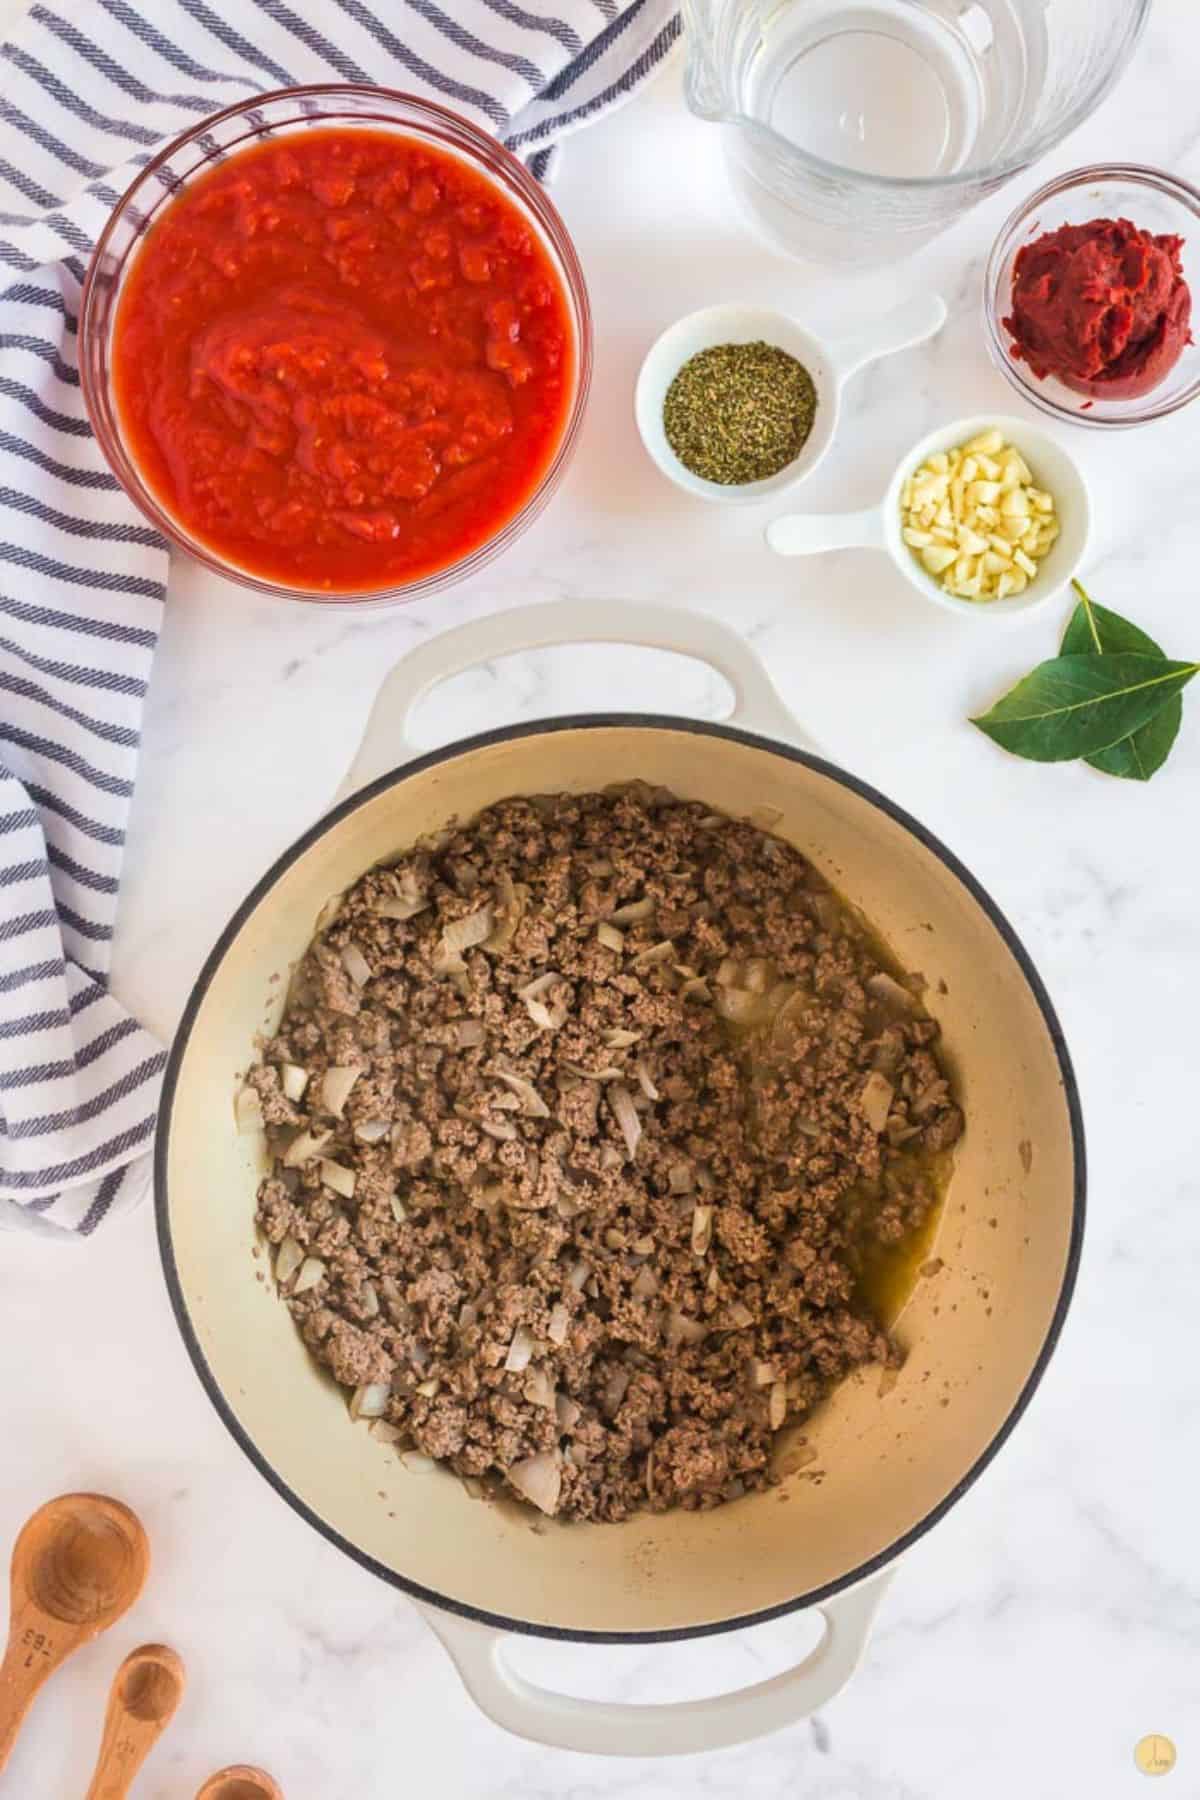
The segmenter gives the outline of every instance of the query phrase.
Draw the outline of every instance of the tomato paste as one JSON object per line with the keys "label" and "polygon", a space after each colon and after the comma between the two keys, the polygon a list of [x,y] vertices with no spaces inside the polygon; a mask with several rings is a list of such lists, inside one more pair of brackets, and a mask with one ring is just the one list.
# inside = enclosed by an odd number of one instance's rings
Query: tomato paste
{"label": "tomato paste", "polygon": [[284,137],[236,154],[190,186],[151,228],[130,272],[117,314],[113,356],[115,393],[127,449],[165,510],[207,547],[252,574],[300,588],[348,593],[406,583],[444,568],[492,538],[532,495],[560,443],[574,388],[574,340],[563,284],[543,242],[520,209],[488,178],[449,154],[391,131],[328,128]]}
{"label": "tomato paste", "polygon": [[1094,398],[1129,399],[1147,394],[1166,377],[1190,340],[1191,294],[1182,269],[1180,236],[1152,235],[1126,220],[1097,219],[1081,225],[1064,225],[1020,249],[1014,268],[1011,316],[1002,322],[1013,338],[1012,355],[1025,360],[1036,377],[1056,376],[1064,385]]}

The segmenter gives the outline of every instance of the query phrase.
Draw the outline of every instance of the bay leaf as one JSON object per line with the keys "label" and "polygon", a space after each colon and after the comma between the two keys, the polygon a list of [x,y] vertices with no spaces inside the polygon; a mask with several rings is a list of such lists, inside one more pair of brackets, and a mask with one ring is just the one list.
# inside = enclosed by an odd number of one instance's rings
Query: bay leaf
{"label": "bay leaf", "polygon": [[1142,726],[1200,670],[1200,664],[1175,662],[1161,656],[1131,652],[1103,653],[1061,655],[1038,666],[985,714],[971,721],[1002,747],[1027,759],[1050,762],[1088,757],[1119,743]]}
{"label": "bay leaf", "polygon": [[[1097,770],[1123,779],[1148,780],[1167,759],[1182,724],[1182,695],[1177,693],[1167,700],[1147,722],[1128,737],[1085,758],[1089,765]],[[1122,651],[1162,656],[1161,647],[1135,624],[1093,601],[1078,581],[1072,581],[1080,600],[1069,620],[1060,646],[1061,655],[1118,653]]]}

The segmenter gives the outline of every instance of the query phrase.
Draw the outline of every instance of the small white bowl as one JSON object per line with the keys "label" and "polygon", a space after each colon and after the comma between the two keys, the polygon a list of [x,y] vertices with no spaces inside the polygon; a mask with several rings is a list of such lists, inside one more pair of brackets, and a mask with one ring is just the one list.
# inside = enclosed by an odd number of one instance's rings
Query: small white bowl
{"label": "small white bowl", "polygon": [[[857,513],[782,515],[766,528],[768,546],[783,555],[803,555],[862,546],[886,551],[905,578],[924,597],[953,612],[974,617],[1007,618],[1036,611],[1060,593],[1083,563],[1090,535],[1091,511],[1088,490],[1077,462],[1056,437],[1025,419],[990,414],[958,419],[925,436],[899,461],[881,504]],[[973,602],[946,592],[903,541],[900,500],[903,483],[929,455],[952,448],[991,428],[999,429],[1027,462],[1037,485],[1052,494],[1061,532],[1024,592],[1003,600]]]}
{"label": "small white bowl", "polygon": [[[644,358],[635,389],[635,418],[645,447],[660,469],[681,489],[698,497],[725,503],[760,502],[804,479],[818,466],[832,443],[839,422],[842,387],[865,364],[924,341],[939,331],[947,316],[945,304],[938,295],[925,295],[906,303],[856,335],[823,343],[791,316],[773,309],[735,304],[718,305],[685,316],[661,334]],[[760,341],[776,346],[796,358],[810,372],[818,401],[812,429],[798,456],[772,476],[751,483],[726,485],[703,479],[685,467],[668,443],[662,422],[666,393],[678,372],[693,355],[718,345]]]}

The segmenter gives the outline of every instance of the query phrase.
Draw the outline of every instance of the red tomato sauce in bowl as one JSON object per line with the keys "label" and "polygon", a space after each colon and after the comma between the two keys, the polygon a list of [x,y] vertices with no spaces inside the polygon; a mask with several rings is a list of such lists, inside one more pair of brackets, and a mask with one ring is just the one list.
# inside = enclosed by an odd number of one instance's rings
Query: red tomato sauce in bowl
{"label": "red tomato sauce in bowl", "polygon": [[527,215],[492,181],[450,153],[395,131],[321,127],[240,150],[185,188],[150,229],[129,270],[117,306],[111,346],[113,395],[126,450],[161,507],[197,542],[251,576],[301,590],[351,595],[413,583],[454,564],[495,537],[533,495],[559,447],[575,396],[576,350],[567,296],[551,254]]}

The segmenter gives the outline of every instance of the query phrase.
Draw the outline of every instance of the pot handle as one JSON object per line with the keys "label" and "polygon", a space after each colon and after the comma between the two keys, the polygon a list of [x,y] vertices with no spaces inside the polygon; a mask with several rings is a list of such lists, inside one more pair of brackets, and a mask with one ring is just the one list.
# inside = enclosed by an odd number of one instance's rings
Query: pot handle
{"label": "pot handle", "polygon": [[504,1652],[508,1634],[464,1617],[421,1605],[420,1611],[447,1651],[472,1699],[492,1722],[515,1735],[558,1749],[594,1754],[651,1757],[709,1751],[748,1742],[801,1720],[827,1705],[850,1680],[865,1650],[874,1617],[892,1574],[889,1570],[820,1605],[825,1627],[822,1641],[799,1665],[772,1678],[726,1695],[670,1704],[630,1704],[591,1701],[537,1687],[511,1668]]}
{"label": "pot handle", "polygon": [[745,641],[733,629],[707,615],[665,605],[610,601],[541,604],[493,614],[446,632],[410,651],[387,675],[376,697],[362,741],[337,797],[341,801],[372,780],[412,759],[418,752],[407,734],[411,714],[418,701],[443,681],[487,661],[541,648],[586,643],[616,643],[670,650],[697,658],[725,677],[735,695],[730,720],[762,734],[778,736],[802,748],[816,749],[782,702],[763,665]]}

